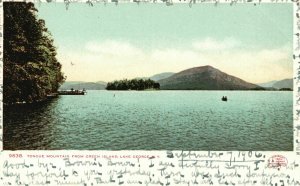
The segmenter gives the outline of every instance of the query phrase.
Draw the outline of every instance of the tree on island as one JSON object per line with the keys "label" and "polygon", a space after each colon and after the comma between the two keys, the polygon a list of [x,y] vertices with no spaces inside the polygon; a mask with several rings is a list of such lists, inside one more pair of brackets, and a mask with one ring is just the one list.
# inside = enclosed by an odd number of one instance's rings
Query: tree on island
{"label": "tree on island", "polygon": [[145,80],[141,79],[135,79],[129,80],[125,79],[123,80],[115,81],[107,83],[106,89],[109,90],[137,90],[154,89],[160,89],[160,84],[154,81],[149,79]]}
{"label": "tree on island", "polygon": [[293,91],[293,89],[289,88],[281,88],[278,90],[283,91]]}
{"label": "tree on island", "polygon": [[63,74],[61,71],[61,66],[56,57],[56,49],[53,44],[53,40],[50,33],[45,25],[45,21],[37,18],[37,9],[35,8],[33,3],[15,2],[3,2],[4,18],[4,64],[3,68],[4,86],[4,104],[13,104],[17,102],[23,102],[30,103],[45,100],[48,94],[56,92],[60,85],[64,80]]}

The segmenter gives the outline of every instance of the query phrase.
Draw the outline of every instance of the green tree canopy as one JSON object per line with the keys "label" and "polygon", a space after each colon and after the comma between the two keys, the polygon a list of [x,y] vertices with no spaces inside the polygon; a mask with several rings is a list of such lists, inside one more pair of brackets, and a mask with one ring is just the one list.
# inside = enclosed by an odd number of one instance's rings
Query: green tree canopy
{"label": "green tree canopy", "polygon": [[141,79],[135,79],[129,80],[125,79],[123,80],[115,81],[107,83],[106,89],[109,90],[137,90],[154,89],[160,89],[160,85],[154,81],[149,79],[145,80]]}
{"label": "green tree canopy", "polygon": [[52,37],[45,25],[45,21],[37,18],[37,9],[35,8],[33,3],[15,2],[4,2],[3,8],[4,12],[4,65],[3,69],[4,85],[4,104],[12,104],[18,102],[24,102],[29,103],[41,101],[46,99],[47,94],[56,92],[60,85],[64,80],[63,74],[61,71],[61,66],[56,57],[56,49],[53,43]]}

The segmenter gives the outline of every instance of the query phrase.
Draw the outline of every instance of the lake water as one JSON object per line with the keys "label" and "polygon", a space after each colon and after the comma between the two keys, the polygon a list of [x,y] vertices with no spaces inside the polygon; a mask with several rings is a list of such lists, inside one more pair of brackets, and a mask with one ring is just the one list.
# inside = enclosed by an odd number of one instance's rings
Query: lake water
{"label": "lake water", "polygon": [[[34,149],[59,150],[63,149],[90,150],[273,150],[293,150],[292,97],[292,92],[272,91],[88,91],[88,95],[80,96],[61,96],[48,102],[39,105],[23,106],[4,108],[4,149],[28,149]],[[220,101],[223,94],[230,99],[226,102]]]}

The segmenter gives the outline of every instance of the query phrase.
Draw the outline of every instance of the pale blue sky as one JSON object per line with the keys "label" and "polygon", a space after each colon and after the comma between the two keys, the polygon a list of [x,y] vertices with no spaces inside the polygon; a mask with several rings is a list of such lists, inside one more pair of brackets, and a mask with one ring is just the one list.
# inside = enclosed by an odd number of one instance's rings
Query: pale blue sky
{"label": "pale blue sky", "polygon": [[[239,4],[232,6],[228,4],[220,4],[216,7],[212,4],[196,4],[191,8],[186,4],[176,4],[170,7],[163,4],[121,4],[117,6],[113,4],[96,4],[93,8],[81,3],[71,4],[69,10],[66,10],[64,4],[58,3],[51,3],[38,5],[39,17],[44,19],[55,40],[55,44],[58,48],[58,57],[69,80],[98,81],[110,81],[116,79],[150,76],[157,73],[169,71],[177,72],[188,68],[210,64],[223,71],[251,82],[256,83],[277,79],[292,78],[292,10],[292,4],[263,4],[255,6],[248,4]],[[70,65],[71,61],[76,65]]]}

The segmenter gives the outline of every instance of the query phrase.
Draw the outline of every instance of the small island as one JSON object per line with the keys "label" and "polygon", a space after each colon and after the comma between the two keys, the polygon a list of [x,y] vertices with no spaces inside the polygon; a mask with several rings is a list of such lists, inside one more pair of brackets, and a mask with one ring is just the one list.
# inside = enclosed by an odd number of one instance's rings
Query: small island
{"label": "small island", "polygon": [[141,79],[134,79],[130,80],[124,79],[125,80],[121,80],[110,82],[107,83],[106,90],[159,90],[160,88],[160,84],[150,79],[145,79],[147,80]]}

